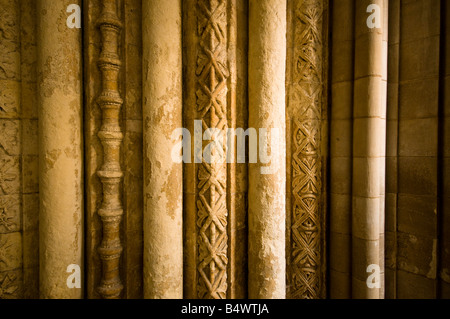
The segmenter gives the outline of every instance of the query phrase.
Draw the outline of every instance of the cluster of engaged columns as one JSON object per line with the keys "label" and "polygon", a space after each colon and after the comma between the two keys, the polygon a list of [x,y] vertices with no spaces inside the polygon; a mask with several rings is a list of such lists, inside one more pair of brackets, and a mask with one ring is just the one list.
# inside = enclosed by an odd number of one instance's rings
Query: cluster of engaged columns
{"label": "cluster of engaged columns", "polygon": [[[286,56],[286,1],[272,0],[250,1],[248,7],[233,1],[194,1],[189,5],[196,10],[197,16],[186,19],[187,77],[184,102],[182,94],[182,48],[181,1],[154,1],[143,2],[143,80],[144,210],[143,214],[144,250],[144,298],[223,298],[227,297],[284,298],[286,294],[286,202],[285,80]],[[70,265],[79,265],[83,274],[83,177],[81,131],[82,98],[81,87],[81,30],[62,27],[55,33],[52,26],[66,23],[57,13],[66,9],[43,0],[38,2],[39,16],[39,42],[40,168],[41,209],[40,214],[40,297],[82,297],[83,289],[68,289],[66,268]],[[92,117],[87,123],[96,126],[103,148],[91,147],[93,137],[89,137],[88,156],[100,151],[104,157],[89,161],[89,186],[94,177],[102,182],[104,190],[88,195],[98,203],[87,210],[97,213],[101,217],[96,223],[89,212],[89,236],[95,240],[88,244],[89,283],[102,298],[119,297],[123,288],[119,271],[122,248],[119,235],[122,211],[120,189],[122,175],[119,158],[122,135],[118,120],[122,100],[119,95],[117,78],[121,63],[117,49],[121,26],[114,1],[104,0],[97,25],[102,30],[102,48],[89,51],[88,58],[96,57],[100,73],[89,78],[98,82],[97,86],[88,86],[88,99],[95,98],[104,115]],[[172,131],[185,125],[191,129],[195,119],[202,119],[204,128],[250,127],[269,130],[269,135],[259,144],[272,158],[270,173],[266,174],[264,164],[249,164],[248,227],[249,246],[241,245],[246,232],[245,209],[247,177],[245,165],[229,164],[214,164],[186,165],[183,179],[182,164],[172,162],[172,149],[180,141],[172,136]],[[246,105],[246,90],[239,87],[239,82],[246,83],[246,40],[236,29],[245,25],[244,19],[247,9],[250,17],[248,59],[249,86],[248,109]],[[103,265],[93,267],[92,257]],[[246,263],[248,253],[248,292]],[[60,111],[67,104],[67,111]]]}
{"label": "cluster of engaged columns", "polygon": [[[387,0],[343,0],[333,6],[331,89],[329,262],[325,253],[325,220],[326,214],[324,141],[326,133],[327,25],[324,14],[328,7],[326,0],[249,0],[248,5],[236,0],[144,0],[142,4],[142,88],[143,246],[143,297],[148,298],[318,298],[326,296],[325,263],[329,264],[329,297],[382,298],[384,294],[384,233],[387,66]],[[85,290],[68,288],[66,267],[76,264],[84,275],[84,229],[82,126],[82,58],[81,29],[66,28],[66,8],[60,1],[38,0],[38,23],[40,202],[39,232],[40,244],[40,296],[44,298],[81,298]],[[86,73],[86,101],[89,106],[87,137],[88,215],[87,255],[89,297],[120,297],[128,279],[122,273],[122,237],[130,236],[121,228],[123,191],[122,174],[130,165],[121,147],[123,120],[120,75],[123,49],[120,45],[124,14],[114,0],[95,1],[103,10],[97,11],[100,21],[89,21]],[[266,140],[258,138],[258,146],[271,155],[271,163],[209,163],[202,157],[209,140],[202,141],[200,161],[192,142],[190,163],[180,163],[173,160],[173,151],[181,142],[180,136],[172,133],[185,126],[194,137],[195,120],[201,121],[202,134],[206,129],[249,128],[268,130]],[[373,3],[380,8],[381,27],[370,28],[367,23],[367,8]],[[449,279],[444,271],[441,275],[443,288]],[[373,273],[380,275],[369,282],[368,277]],[[442,199],[441,207],[447,207],[447,199]],[[89,43],[97,38],[101,45]],[[447,169],[445,157],[441,169]]]}
{"label": "cluster of engaged columns", "polygon": [[[387,68],[387,36],[388,2],[383,0],[375,1],[359,1],[347,0],[333,7],[332,70],[332,89],[330,146],[331,150],[330,241],[330,296],[340,298],[384,298],[384,220],[386,116]],[[370,13],[374,13],[375,20],[368,19]]]}

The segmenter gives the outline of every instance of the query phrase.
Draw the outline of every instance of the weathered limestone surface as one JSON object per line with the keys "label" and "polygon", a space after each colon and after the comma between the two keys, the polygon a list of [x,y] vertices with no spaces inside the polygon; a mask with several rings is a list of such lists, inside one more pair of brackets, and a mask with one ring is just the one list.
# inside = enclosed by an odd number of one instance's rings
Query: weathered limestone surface
{"label": "weathered limestone surface", "polygon": [[183,295],[183,191],[182,163],[175,163],[172,158],[172,150],[180,140],[172,135],[173,131],[182,127],[182,75],[181,0],[154,0],[143,2],[143,107],[144,129],[144,298],[153,298],[181,299]]}
{"label": "weathered limestone surface", "polygon": [[21,202],[23,186],[21,173],[22,147],[21,131],[23,127],[23,121],[21,121],[22,108],[21,99],[21,51],[20,34],[21,30],[20,19],[20,9],[18,1],[0,1],[0,52],[0,179],[0,299],[11,299],[23,297],[23,293],[22,226],[22,217]]}
{"label": "weathered limestone surface", "polygon": [[35,1],[3,1],[0,6],[0,29],[2,33],[0,40],[0,166],[0,238],[0,286],[2,290],[0,298],[39,298],[39,250],[36,244],[39,240],[38,227],[39,210],[38,181],[39,172],[38,163],[37,107],[36,98],[36,36]]}
{"label": "weathered limestone surface", "polygon": [[286,124],[287,164],[287,203],[286,207],[287,229],[287,294],[289,298],[297,298],[308,299],[325,297],[325,218],[326,214],[325,175],[326,164],[323,155],[326,145],[323,136],[327,125],[325,121],[327,106],[326,102],[327,54],[327,14],[328,2],[320,0],[298,0],[288,2],[288,41],[287,72],[287,120]]}
{"label": "weathered limestone surface", "polygon": [[[285,227],[286,215],[286,182],[285,98],[286,24],[286,0],[250,0],[249,5],[249,127],[255,128],[258,132],[261,128],[267,129],[269,133],[258,145],[259,149],[266,148],[270,151],[272,158],[270,165],[272,170],[263,174],[264,165],[260,162],[249,165],[249,206],[248,210],[249,236],[249,278],[248,282],[249,298],[272,298],[281,299],[286,297]],[[271,138],[275,133],[274,129],[278,129],[279,136],[276,140]]]}
{"label": "weathered limestone surface", "polygon": [[[450,5],[444,0],[342,0],[329,2],[333,12],[330,19],[327,0],[79,0],[0,0],[0,298],[324,298],[450,298],[450,176],[450,119]],[[173,129],[187,127],[191,134],[191,154],[194,161],[194,120],[200,120],[202,130],[235,128],[280,129],[280,140],[258,139],[258,164],[249,163],[249,143],[244,163],[236,163],[237,143],[213,150],[215,157],[232,147],[234,163],[204,161],[182,164],[172,162],[172,148],[180,139],[171,137]],[[68,3],[82,4],[83,29],[69,29],[66,24]],[[66,285],[68,264],[81,265],[83,289],[69,289]],[[381,10],[382,28],[368,28],[368,4],[377,4]],[[381,266],[381,288],[367,287],[367,265]],[[221,135],[199,142],[202,151]],[[332,116],[328,134],[327,106]],[[262,163],[266,152],[272,163]],[[328,50],[328,33],[333,37]]]}
{"label": "weathered limestone surface", "polygon": [[[66,283],[68,274],[66,270],[69,265],[76,264],[84,269],[83,252],[83,170],[82,133],[81,128],[82,118],[81,33],[79,29],[71,29],[66,26],[65,3],[46,0],[37,1],[38,35],[38,76],[39,108],[39,180],[40,200],[39,233],[40,281],[39,289],[41,298],[83,298],[83,289],[69,289]],[[74,1],[77,5],[81,2]]]}

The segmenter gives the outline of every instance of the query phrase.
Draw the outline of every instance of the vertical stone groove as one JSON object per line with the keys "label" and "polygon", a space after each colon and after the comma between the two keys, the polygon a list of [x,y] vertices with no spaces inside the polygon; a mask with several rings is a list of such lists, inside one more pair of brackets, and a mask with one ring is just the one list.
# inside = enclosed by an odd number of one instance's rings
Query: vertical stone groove
{"label": "vertical stone groove", "polygon": [[291,235],[289,293],[289,298],[300,298],[305,299],[320,298],[322,286],[322,214],[322,180],[321,141],[322,99],[324,82],[323,75],[323,20],[324,3],[320,0],[294,1],[293,10],[294,54],[291,75],[290,96],[288,108],[292,128],[290,133],[291,143],[291,216]]}
{"label": "vertical stone groove", "polygon": [[117,15],[117,7],[116,0],[103,0],[102,12],[98,22],[102,36],[102,49],[98,64],[102,74],[102,91],[97,101],[102,111],[102,125],[98,135],[103,147],[104,157],[102,166],[97,173],[103,185],[103,199],[98,214],[102,220],[103,230],[103,239],[97,250],[102,261],[102,276],[98,291],[102,297],[106,299],[119,298],[123,288],[119,271],[119,264],[122,251],[120,236],[120,228],[123,212],[120,190],[121,181],[123,176],[120,165],[120,148],[124,137],[119,123],[120,111],[123,102],[118,90],[118,79],[121,63],[118,53],[118,38],[123,25]]}
{"label": "vertical stone groove", "polygon": [[353,0],[346,0],[332,5],[332,35],[331,39],[332,57],[330,61],[331,85],[331,97],[332,105],[330,111],[330,170],[329,191],[330,195],[329,216],[329,286],[330,298],[351,298],[351,261],[352,247],[351,226],[352,198],[353,132],[353,103],[354,57],[355,53],[354,44],[354,20],[355,4]]}
{"label": "vertical stone groove", "polygon": [[[198,167],[197,178],[198,197],[196,201],[197,211],[198,243],[198,262],[197,267],[199,274],[197,292],[199,298],[208,298],[221,299],[226,297],[227,287],[227,270],[228,260],[227,245],[228,237],[227,233],[228,213],[226,202],[227,185],[226,176],[226,164],[214,162],[218,151],[213,148],[211,154],[212,161],[208,164],[203,157],[202,162]],[[196,101],[197,111],[202,121],[203,129],[216,128],[223,131],[227,130],[227,80],[229,76],[227,61],[227,0],[197,0],[197,34],[199,42],[196,71],[197,81]]]}

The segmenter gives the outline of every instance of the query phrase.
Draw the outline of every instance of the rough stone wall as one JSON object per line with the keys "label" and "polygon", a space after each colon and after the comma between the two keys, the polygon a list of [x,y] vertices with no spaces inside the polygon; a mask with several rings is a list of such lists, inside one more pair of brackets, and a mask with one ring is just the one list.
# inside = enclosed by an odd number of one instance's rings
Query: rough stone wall
{"label": "rough stone wall", "polygon": [[448,151],[448,131],[445,125],[446,104],[444,98],[448,96],[448,87],[445,80],[448,67],[447,52],[446,24],[448,5],[445,1],[394,1],[390,22],[393,31],[389,39],[389,66],[390,74],[388,114],[389,124],[388,128],[387,150],[389,154],[387,161],[387,173],[386,227],[388,234],[386,248],[386,289],[388,298],[436,298],[448,296],[448,226],[448,208],[445,204],[449,191],[443,186],[448,184],[446,158]]}
{"label": "rough stone wall", "polygon": [[1,54],[0,63],[0,292],[0,298],[37,298],[39,294],[38,290],[39,282],[39,262],[37,245],[39,240],[38,229],[38,216],[39,208],[38,185],[39,168],[38,159],[36,85],[36,35],[34,1],[5,1],[0,2],[0,50]]}

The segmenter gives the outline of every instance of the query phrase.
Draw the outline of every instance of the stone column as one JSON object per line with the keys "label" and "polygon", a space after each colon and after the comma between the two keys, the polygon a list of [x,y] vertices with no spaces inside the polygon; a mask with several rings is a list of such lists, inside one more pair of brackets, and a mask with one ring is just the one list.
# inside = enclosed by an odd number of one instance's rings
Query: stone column
{"label": "stone column", "polygon": [[182,60],[181,25],[181,0],[144,0],[142,4],[143,8],[143,106],[144,136],[144,298],[167,298],[174,299],[183,297],[183,243],[182,212],[183,206],[182,197],[182,163],[173,162],[172,150],[179,142],[177,137],[172,137],[172,132],[182,127]]}
{"label": "stone column", "polygon": [[[82,121],[81,64],[81,29],[71,29],[66,26],[66,3],[62,1],[39,0],[37,4],[38,26],[38,65],[39,131],[39,176],[40,206],[39,229],[40,271],[40,298],[82,298],[84,289],[68,289],[67,279],[70,274],[66,272],[69,265],[74,264],[79,265],[83,274],[83,181],[81,125]],[[71,2],[80,5],[81,1]]]}
{"label": "stone column", "polygon": [[[384,266],[384,255],[379,253],[384,249],[383,237],[379,234],[384,232],[384,206],[385,154],[386,129],[387,47],[386,38],[387,0],[357,0],[355,8],[355,50],[353,128],[353,185],[352,194],[353,198],[352,213],[352,297],[357,298],[382,298],[384,283],[380,282],[380,288],[369,287],[367,282],[368,276],[374,272],[375,267],[383,272]],[[372,3],[380,7],[379,17],[381,21],[379,27],[369,28],[367,22],[370,13],[363,14]]]}
{"label": "stone column", "polygon": [[330,236],[329,248],[330,254],[329,266],[330,284],[330,298],[351,298],[351,228],[352,194],[352,155],[353,105],[353,79],[354,73],[353,69],[354,49],[354,0],[343,0],[333,7],[333,12],[331,72],[331,92],[332,98],[330,136]]}
{"label": "stone column", "polygon": [[226,140],[228,128],[245,127],[246,117],[246,74],[243,70],[246,38],[241,32],[245,32],[246,28],[242,20],[246,15],[244,1],[228,0],[185,0],[183,4],[184,17],[183,25],[184,101],[183,107],[184,127],[188,129],[192,138],[191,157],[184,167],[184,228],[185,232],[184,251],[184,298],[245,298],[245,281],[246,265],[245,261],[246,249],[245,242],[241,240],[245,235],[245,205],[246,171],[243,163],[236,163],[236,157],[226,163],[228,146]]}
{"label": "stone column", "polygon": [[[285,236],[286,218],[285,214],[286,186],[285,178],[286,174],[285,115],[285,74],[286,52],[286,0],[250,0],[249,7],[249,127],[259,130],[259,155],[257,163],[249,164],[249,209],[248,213],[249,233],[249,298],[285,298],[286,293],[285,260]],[[266,154],[270,152],[271,160],[269,165],[261,162],[262,158],[261,153]],[[260,129],[266,129],[269,133],[265,139]],[[268,137],[277,136],[275,128],[279,131],[278,138],[274,139]]]}
{"label": "stone column", "polygon": [[123,140],[123,134],[120,124],[121,110],[123,103],[119,90],[119,74],[122,62],[119,55],[119,36],[123,26],[122,21],[119,17],[117,4],[116,0],[102,0],[102,9],[98,23],[101,33],[102,49],[97,63],[101,73],[102,90],[96,101],[102,111],[101,127],[97,134],[103,147],[103,162],[97,173],[103,187],[102,203],[97,212],[102,222],[102,240],[97,249],[98,255],[102,263],[102,270],[101,279],[96,291],[105,299],[113,299],[120,298],[123,290],[123,283],[119,270],[121,257],[123,249],[120,236],[121,224],[123,216],[122,190],[121,188],[123,176],[120,160],[120,153]]}
{"label": "stone column", "polygon": [[288,285],[287,294],[289,298],[313,299],[325,297],[325,239],[324,224],[326,215],[325,204],[325,176],[323,172],[326,165],[323,154],[324,134],[326,113],[327,43],[327,15],[328,1],[320,0],[294,0],[289,2],[287,83],[287,128],[286,132],[287,156],[287,236],[289,245],[287,249],[288,273],[287,281]]}

